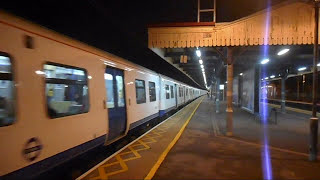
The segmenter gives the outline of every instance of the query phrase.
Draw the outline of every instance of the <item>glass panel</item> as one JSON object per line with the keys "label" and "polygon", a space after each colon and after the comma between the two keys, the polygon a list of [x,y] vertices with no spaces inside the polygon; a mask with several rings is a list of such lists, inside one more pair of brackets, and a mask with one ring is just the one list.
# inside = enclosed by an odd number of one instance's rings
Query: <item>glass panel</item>
{"label": "glass panel", "polygon": [[0,55],[0,127],[2,126],[6,126],[12,124],[15,120],[15,116],[14,103],[15,105],[14,98],[14,85],[11,72],[11,62],[9,57]]}
{"label": "glass panel", "polygon": [[11,73],[11,65],[10,58],[5,56],[1,56],[0,54],[0,73]]}
{"label": "glass panel", "polygon": [[46,76],[46,78],[51,79],[64,79],[82,81],[86,81],[86,78],[84,70],[75,69],[63,67],[58,66],[54,65],[46,65],[48,64],[44,65],[44,69]]}
{"label": "glass panel", "polygon": [[113,76],[110,74],[105,73],[104,76],[105,80],[106,92],[107,104],[107,108],[114,108],[115,104],[114,106],[114,91],[113,80]]}
{"label": "glass panel", "polygon": [[173,86],[170,86],[171,92],[171,98],[174,98],[174,95]]}
{"label": "glass panel", "polygon": [[118,107],[124,107],[125,105],[124,95],[123,86],[123,77],[121,76],[116,76],[117,87],[118,93]]}
{"label": "glass panel", "polygon": [[165,86],[166,99],[169,99],[170,98],[170,94],[169,85],[165,85]]}
{"label": "glass panel", "polygon": [[[44,65],[44,70],[46,74],[46,93],[47,101],[48,113],[51,118],[55,118],[83,113],[88,112],[89,108],[89,104],[88,89],[86,74],[85,70],[74,68],[67,67],[69,68],[62,67],[55,65],[49,65]],[[81,84],[76,82],[81,81]]]}
{"label": "glass panel", "polygon": [[141,80],[135,80],[136,92],[136,100],[137,104],[145,103],[146,101],[146,96],[145,85],[145,81]]}
{"label": "glass panel", "polygon": [[156,101],[156,94],[155,83],[153,82],[149,82],[149,90],[150,102]]}

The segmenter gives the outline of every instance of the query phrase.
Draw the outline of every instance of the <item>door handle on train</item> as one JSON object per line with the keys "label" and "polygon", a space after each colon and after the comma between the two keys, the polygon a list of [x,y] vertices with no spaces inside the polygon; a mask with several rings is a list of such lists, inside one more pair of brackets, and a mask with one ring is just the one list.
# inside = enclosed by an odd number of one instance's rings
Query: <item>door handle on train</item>
{"label": "door handle on train", "polygon": [[106,104],[106,100],[103,100],[103,108],[106,109],[107,109]]}

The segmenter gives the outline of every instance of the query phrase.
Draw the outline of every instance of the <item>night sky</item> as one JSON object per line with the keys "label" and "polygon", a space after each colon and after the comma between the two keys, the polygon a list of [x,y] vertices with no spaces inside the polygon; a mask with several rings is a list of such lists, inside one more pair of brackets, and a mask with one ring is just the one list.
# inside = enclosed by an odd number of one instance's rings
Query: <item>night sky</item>
{"label": "night sky", "polygon": [[[100,0],[60,1],[53,0],[39,1],[29,1],[5,0],[1,3],[0,8],[65,35],[119,56],[158,72],[171,77],[176,77],[180,80],[194,85],[191,81],[186,79],[183,74],[156,55],[147,47],[147,25],[151,24],[171,22],[195,22],[197,18],[197,0],[175,0],[123,1],[119,0],[107,1]],[[263,9],[267,6],[267,0],[217,0],[217,22],[222,22],[231,21],[248,15]],[[273,5],[284,0],[272,0]]]}

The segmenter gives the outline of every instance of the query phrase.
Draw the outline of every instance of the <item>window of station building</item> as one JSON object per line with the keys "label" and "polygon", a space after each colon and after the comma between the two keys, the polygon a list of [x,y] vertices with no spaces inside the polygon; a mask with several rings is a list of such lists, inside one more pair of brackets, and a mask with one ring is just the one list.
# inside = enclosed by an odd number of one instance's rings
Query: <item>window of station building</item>
{"label": "window of station building", "polygon": [[166,99],[170,99],[170,94],[169,85],[165,85],[165,87]]}
{"label": "window of station building", "polygon": [[85,113],[89,111],[89,100],[88,89],[87,74],[86,70],[81,68],[64,65],[53,63],[48,63],[44,65],[44,71],[46,78],[46,86],[45,90],[47,101],[47,107],[48,113],[50,118],[56,118],[78,114]]}
{"label": "window of station building", "polygon": [[15,121],[15,108],[14,110],[15,100],[14,85],[12,71],[11,60],[9,56],[3,53],[0,53],[0,127],[5,126],[12,125]]}
{"label": "window of station building", "polygon": [[144,80],[140,80],[136,79],[135,81],[136,91],[136,100],[137,104],[147,103],[146,102],[146,97],[145,82]]}
{"label": "window of station building", "polygon": [[153,82],[149,82],[149,96],[150,102],[156,101],[156,92],[155,83]]}
{"label": "window of station building", "polygon": [[171,98],[174,98],[174,93],[173,86],[170,86],[171,94]]}

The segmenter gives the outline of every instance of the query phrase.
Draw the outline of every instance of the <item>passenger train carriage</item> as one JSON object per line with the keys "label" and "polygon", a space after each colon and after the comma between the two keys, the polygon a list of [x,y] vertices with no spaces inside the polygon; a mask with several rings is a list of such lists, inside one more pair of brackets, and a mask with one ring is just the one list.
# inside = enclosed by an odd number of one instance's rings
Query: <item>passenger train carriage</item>
{"label": "passenger train carriage", "polygon": [[206,91],[194,88],[170,78],[164,76],[106,52],[94,48],[8,14],[0,10],[0,145],[0,176],[17,176],[25,174],[37,174],[43,166],[52,166],[77,155],[98,145],[107,145],[126,135],[129,131],[154,118],[163,116],[170,111],[177,108],[206,93]]}

